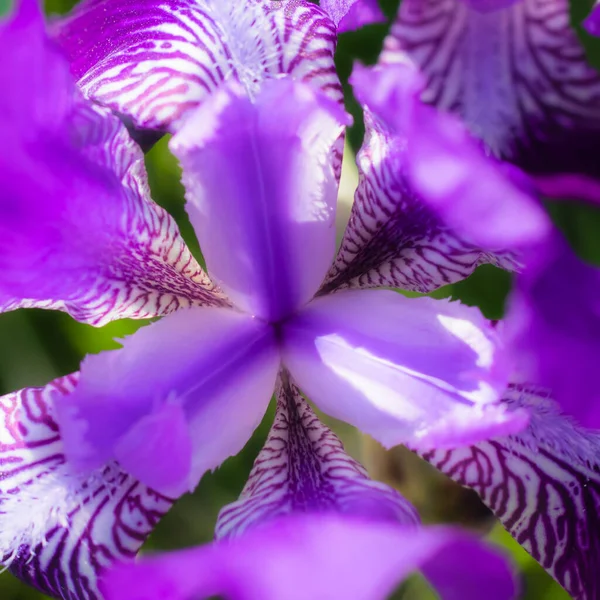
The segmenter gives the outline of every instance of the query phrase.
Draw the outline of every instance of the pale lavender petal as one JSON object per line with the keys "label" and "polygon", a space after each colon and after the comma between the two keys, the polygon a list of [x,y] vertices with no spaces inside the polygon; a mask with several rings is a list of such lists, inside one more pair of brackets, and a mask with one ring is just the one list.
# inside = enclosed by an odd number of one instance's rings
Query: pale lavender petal
{"label": "pale lavender petal", "polygon": [[270,320],[280,319],[311,299],[323,280],[335,251],[335,214],[337,186],[333,165],[332,149],[349,118],[340,106],[305,84],[284,78],[267,82],[252,100],[237,83],[225,86],[204,103],[172,139],[171,148],[182,163],[188,202],[187,209],[201,244],[211,277],[222,287],[237,306],[249,313]]}
{"label": "pale lavender petal", "polygon": [[472,137],[458,117],[422,103],[419,97],[422,90],[422,77],[413,67],[399,64],[373,67],[356,66],[350,80],[358,100],[381,119],[406,146],[404,161],[410,184],[421,197],[450,228],[463,239],[481,248],[500,250],[513,249],[531,245],[545,238],[552,228],[551,222],[534,192],[533,186],[517,169],[486,155],[479,142]]}
{"label": "pale lavender petal", "polygon": [[327,512],[414,525],[420,523],[416,511],[396,490],[382,483],[371,480],[363,467],[346,453],[340,439],[320,421],[296,387],[289,379],[287,372],[283,370],[276,392],[277,402],[275,420],[264,446],[257,458],[239,500],[226,506],[220,511],[216,526],[216,538],[236,537],[255,526],[261,526],[282,515],[306,512]]}
{"label": "pale lavender petal", "polygon": [[324,412],[354,425],[388,447],[409,442],[419,448],[454,447],[523,429],[527,418],[524,412],[510,412],[496,402],[506,385],[509,366],[497,332],[478,310],[458,303],[429,298],[409,299],[393,291],[381,290],[357,290],[341,292],[318,299],[282,326],[282,359],[294,379],[311,400]]}
{"label": "pale lavender petal", "polygon": [[369,24],[385,22],[386,20],[377,0],[321,0],[320,5],[330,16],[340,33],[357,29]]}
{"label": "pale lavender petal", "polygon": [[288,74],[321,90],[339,103],[343,98],[333,60],[336,38],[335,25],[319,7],[307,0],[246,0],[165,0],[87,0],[76,7],[72,15],[57,25],[56,35],[71,60],[72,70],[84,94],[131,118],[137,127],[174,131],[196,107],[226,80],[235,79],[255,90],[264,80]]}
{"label": "pale lavender petal", "polygon": [[[3,128],[6,142],[0,152],[0,311],[23,307],[39,307],[65,310],[78,319],[97,325],[122,317],[146,318],[168,313],[180,307],[201,304],[226,304],[185,246],[173,219],[150,200],[142,154],[121,124],[108,110],[86,104],[81,98],[69,76],[67,63],[44,33],[44,25],[36,2],[29,0],[20,4],[19,20],[4,23],[0,30],[0,47],[7,58],[0,71],[3,93],[0,105],[5,121]],[[34,76],[24,78],[26,71]]]}
{"label": "pale lavender petal", "polygon": [[53,404],[58,404],[71,393],[77,384],[77,373],[54,381],[42,388],[31,388],[0,397],[0,408],[3,424],[0,433],[0,555],[13,574],[45,593],[65,600],[84,599],[94,600],[100,597],[97,587],[97,576],[115,561],[133,557],[162,515],[170,508],[172,501],[139,483],[113,463],[108,463],[87,478],[82,478],[72,473],[65,459],[63,444],[54,413]]}
{"label": "pale lavender petal", "polygon": [[581,261],[562,239],[557,238],[553,243],[538,249],[534,260],[530,260],[518,278],[508,303],[506,321],[506,333],[513,350],[521,379],[548,388],[564,412],[575,417],[584,426],[600,429],[600,388],[598,384],[598,358],[600,354],[600,269]]}
{"label": "pale lavender petal", "polygon": [[400,581],[417,569],[422,568],[445,600],[480,600],[483,588],[487,600],[509,600],[515,597],[516,588],[512,573],[503,556],[462,532],[440,527],[418,528],[333,515],[297,515],[280,518],[269,525],[249,532],[237,539],[115,567],[100,584],[107,600],[187,600],[191,598],[221,595],[231,600],[305,600],[309,598],[335,600],[384,600]]}
{"label": "pale lavender petal", "polygon": [[89,356],[82,362],[80,383],[76,391],[57,406],[67,457],[75,467],[85,473],[114,458],[134,476],[164,493],[175,496],[194,488],[205,471],[216,468],[228,457],[239,452],[261,420],[271,397],[280,363],[272,329],[265,323],[229,309],[208,307],[182,310],[142,329],[124,340],[122,349]]}
{"label": "pale lavender petal", "polygon": [[600,37],[600,1],[597,0],[590,14],[584,22],[584,26],[588,32],[592,35]]}
{"label": "pale lavender petal", "polygon": [[423,454],[426,459],[456,481],[477,491],[517,541],[577,600],[596,600],[600,594],[598,571],[600,563],[600,476],[598,461],[600,454],[600,434],[579,428],[559,413],[554,402],[538,389],[524,386],[512,386],[504,399],[508,407],[529,409],[532,414],[529,427],[520,434],[496,439],[469,447],[450,451],[438,450]]}
{"label": "pale lavender petal", "polygon": [[406,175],[406,150],[404,142],[397,136],[393,135],[385,125],[369,111],[365,110],[366,139],[357,157],[360,179],[349,223],[343,238],[339,252],[320,292],[324,293],[347,287],[397,287],[426,294],[441,286],[459,281],[469,276],[481,263],[490,263],[512,270],[516,264],[511,254],[485,252],[457,236],[413,190]]}
{"label": "pale lavender petal", "polygon": [[587,63],[585,51],[571,26],[568,0],[519,0],[500,10],[488,12],[475,9],[476,0],[404,0],[400,7],[398,17],[384,46],[380,62],[411,62],[421,69],[428,83],[422,99],[440,108],[456,112],[479,139],[499,158],[509,160],[529,172],[572,171],[598,175],[600,163],[597,159],[597,148],[600,141],[600,74]]}

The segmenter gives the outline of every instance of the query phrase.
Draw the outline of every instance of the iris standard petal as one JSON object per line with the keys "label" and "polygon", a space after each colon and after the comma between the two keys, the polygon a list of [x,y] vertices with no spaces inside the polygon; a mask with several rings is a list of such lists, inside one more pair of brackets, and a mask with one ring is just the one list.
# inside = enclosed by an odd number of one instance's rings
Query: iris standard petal
{"label": "iris standard petal", "polygon": [[558,235],[552,242],[538,249],[516,280],[514,289],[508,301],[506,320],[506,333],[515,355],[521,378],[547,388],[566,414],[573,415],[583,426],[600,429],[600,387],[598,383],[598,358],[600,354],[600,269],[580,260]]}
{"label": "iris standard petal", "polygon": [[98,598],[97,579],[99,574],[114,561],[132,557],[163,514],[170,508],[172,501],[139,483],[113,463],[108,463],[87,477],[80,477],[74,474],[65,458],[64,447],[54,413],[54,407],[72,393],[77,383],[76,374],[55,380],[43,388],[31,388],[0,397],[0,408],[3,426],[0,430],[0,554],[4,563],[14,575],[45,593],[66,600],[92,600]]}
{"label": "iris standard petal", "polygon": [[405,161],[409,182],[443,222],[464,239],[482,248],[504,250],[528,246],[546,237],[552,226],[549,218],[535,195],[533,186],[523,174],[486,154],[478,141],[473,138],[458,117],[422,103],[419,97],[422,91],[422,77],[413,67],[400,64],[368,68],[357,64],[350,80],[360,102],[377,115],[406,144]]}
{"label": "iris standard petal", "polygon": [[84,94],[131,118],[136,127],[174,131],[197,106],[225,81],[234,78],[253,89],[264,80],[286,74],[313,85],[340,103],[342,94],[333,60],[336,38],[335,25],[320,8],[307,0],[166,0],[86,0],[76,7],[72,15],[56,25],[57,38],[69,56],[73,72]]}
{"label": "iris standard petal", "polygon": [[257,458],[239,500],[221,509],[216,526],[216,539],[238,536],[253,527],[260,526],[282,515],[306,512],[327,512],[414,525],[420,523],[416,510],[396,490],[382,483],[371,480],[363,467],[346,453],[340,439],[320,421],[289,377],[288,372],[282,370],[276,392],[277,402],[275,420],[264,446]]}
{"label": "iris standard petal", "polygon": [[422,99],[440,108],[458,113],[474,135],[481,139],[494,155],[514,163],[528,172],[571,171],[597,175],[600,171],[596,150],[600,141],[600,74],[588,64],[585,51],[571,26],[568,0],[519,0],[500,10],[484,11],[476,9],[486,0],[407,0],[402,2],[397,18],[385,43],[380,62],[413,62],[424,74],[428,83]]}
{"label": "iris standard petal", "polygon": [[504,252],[494,253],[486,252],[461,238],[416,193],[407,176],[406,143],[370,111],[365,109],[366,139],[357,157],[360,178],[349,223],[336,258],[320,291],[321,294],[348,287],[397,287],[426,294],[441,286],[462,280],[470,275],[480,263],[490,263],[512,270],[516,264],[511,254]]}
{"label": "iris standard petal", "polygon": [[298,515],[277,519],[270,525],[251,531],[237,539],[115,567],[100,584],[107,600],[184,600],[222,595],[232,600],[301,600],[312,598],[367,600],[384,600],[404,578],[417,569],[423,569],[444,599],[479,600],[483,589],[488,600],[509,600],[515,597],[516,587],[510,569],[502,556],[466,534],[447,528],[415,528],[334,515]]}
{"label": "iris standard petal", "polygon": [[386,19],[378,4],[377,0],[321,0],[320,5],[331,17],[337,28],[338,32],[342,32],[354,30],[369,24],[385,22]]}
{"label": "iris standard petal", "polygon": [[82,100],[69,76],[67,63],[45,34],[43,20],[36,2],[27,0],[18,5],[15,17],[0,26],[0,46],[7,58],[0,69],[0,81],[5,92],[0,100],[5,143],[0,153],[0,311],[23,307],[39,307],[65,310],[77,319],[97,325],[122,317],[144,318],[168,313],[182,306],[226,303],[187,249],[172,218],[151,201],[141,153],[118,120],[107,110],[87,104]]}
{"label": "iris standard petal", "polygon": [[519,434],[499,438],[468,447],[449,451],[437,450],[423,454],[426,459],[454,480],[476,491],[520,544],[577,600],[595,600],[600,595],[600,581],[597,574],[600,567],[600,541],[597,534],[600,528],[600,470],[598,464],[600,453],[600,434],[577,427],[558,411],[555,403],[539,388],[516,385],[511,387],[505,398],[507,406],[528,409],[531,413],[530,426]]}
{"label": "iris standard petal", "polygon": [[265,82],[259,94],[251,98],[237,82],[223,87],[201,106],[172,140],[171,147],[183,166],[190,219],[197,233],[211,275],[223,288],[238,307],[254,315],[270,320],[280,319],[308,301],[317,290],[331,262],[335,249],[335,214],[337,187],[333,166],[332,148],[349,118],[339,105],[307,85],[286,78]]}
{"label": "iris standard petal", "polygon": [[194,488],[205,471],[216,468],[228,457],[238,452],[248,440],[264,414],[273,390],[280,361],[272,329],[264,323],[230,309],[218,308],[198,308],[180,311],[142,329],[124,340],[122,349],[89,356],[82,362],[80,383],[75,392],[57,406],[67,458],[84,473],[111,459],[116,459],[133,475],[163,492],[175,496]]}
{"label": "iris standard petal", "polygon": [[388,447],[401,443],[409,443],[424,448],[464,445],[467,440],[479,440],[519,430],[527,423],[524,412],[510,412],[496,402],[506,385],[509,366],[497,332],[478,310],[458,303],[429,298],[409,299],[393,291],[381,290],[357,290],[341,292],[317,299],[282,326],[282,360],[302,390],[324,412],[352,424]]}
{"label": "iris standard petal", "polygon": [[596,36],[600,36],[600,1],[597,0],[590,14],[585,21],[584,25],[587,31],[592,35]]}

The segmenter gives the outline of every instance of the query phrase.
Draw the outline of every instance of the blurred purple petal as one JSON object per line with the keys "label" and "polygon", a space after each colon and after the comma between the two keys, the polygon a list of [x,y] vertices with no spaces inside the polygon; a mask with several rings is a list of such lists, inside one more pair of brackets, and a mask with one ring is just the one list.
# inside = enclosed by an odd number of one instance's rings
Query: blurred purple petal
{"label": "blurred purple petal", "polygon": [[321,0],[320,5],[330,16],[335,24],[339,33],[358,29],[366,25],[374,23],[381,23],[387,21],[379,6],[378,0]]}
{"label": "blurred purple petal", "polygon": [[588,64],[585,51],[571,25],[568,0],[517,0],[504,9],[487,12],[475,9],[475,4],[483,5],[486,0],[403,0],[380,59],[381,63],[412,62],[423,72],[427,83],[422,99],[441,109],[456,112],[476,137],[480,138],[493,155],[516,164],[527,172],[543,173],[562,172],[580,172],[598,176],[600,172],[597,150],[600,140],[600,74]]}
{"label": "blurred purple petal", "polygon": [[590,14],[585,21],[584,24],[585,29],[592,35],[600,37],[600,0],[597,0]]}
{"label": "blurred purple petal", "polygon": [[0,101],[0,109],[5,118],[3,129],[5,140],[0,152],[0,311],[22,307],[39,307],[65,310],[78,319],[97,325],[121,317],[144,318],[168,313],[184,305],[225,303],[187,249],[172,218],[150,200],[142,155],[118,120],[106,110],[83,103],[69,75],[67,63],[45,35],[43,21],[35,2],[28,0],[20,4],[15,19],[0,25],[0,49],[7,58],[0,69],[0,82],[5,90]]}
{"label": "blurred purple petal", "polygon": [[335,26],[320,8],[307,0],[287,0],[283,2],[227,0],[86,0],[76,7],[71,16],[56,25],[57,38],[69,56],[74,74],[84,94],[130,117],[137,127],[176,131],[191,112],[226,80],[236,79],[254,89],[266,80],[286,73],[319,89],[340,103],[342,94],[333,59],[336,39]]}
{"label": "blurred purple petal", "polygon": [[466,5],[475,10],[483,12],[489,12],[498,10],[503,9],[522,0],[461,0],[467,4]]}
{"label": "blurred purple petal", "polygon": [[98,597],[97,576],[114,561],[133,557],[162,515],[170,508],[172,501],[143,486],[112,463],[103,466],[86,479],[73,474],[65,460],[63,444],[54,415],[53,404],[62,402],[77,385],[77,374],[55,380],[43,388],[29,388],[0,397],[0,405],[4,426],[0,434],[0,514],[2,518],[0,530],[0,556],[13,574],[46,594],[66,600]]}
{"label": "blurred purple petal", "polygon": [[238,306],[251,314],[270,320],[280,319],[308,301],[317,290],[331,262],[335,249],[335,213],[337,190],[331,151],[349,118],[338,105],[310,87],[287,78],[266,82],[258,95],[251,99],[238,84],[228,85],[212,96],[187,122],[171,143],[171,147],[182,163],[190,218],[200,240],[210,273]]}
{"label": "blurred purple petal", "polygon": [[219,308],[197,308],[180,311],[142,329],[124,340],[122,349],[89,356],[82,362],[80,383],[75,392],[57,407],[68,460],[85,473],[111,459],[116,459],[134,476],[166,494],[175,496],[194,488],[206,470],[216,468],[228,457],[240,451],[262,418],[272,394],[279,362],[272,329],[265,323],[229,309]]}
{"label": "blurred purple petal", "polygon": [[521,433],[450,451],[438,450],[423,454],[426,459],[456,481],[475,490],[520,544],[577,600],[594,600],[599,597],[600,539],[597,534],[600,529],[600,435],[577,427],[557,410],[555,403],[537,389],[523,386],[512,386],[504,401],[509,407],[530,409],[532,415],[529,427]]}
{"label": "blurred purple petal", "polygon": [[193,597],[206,597],[219,594],[231,600],[305,600],[309,598],[380,600],[388,596],[403,579],[415,570],[421,568],[432,577],[432,581],[445,600],[480,600],[483,588],[487,600],[509,600],[515,597],[516,587],[511,571],[502,556],[464,533],[441,527],[416,528],[331,515],[304,515],[283,517],[264,527],[249,532],[235,540],[143,560],[137,563],[116,566],[100,583],[106,600],[188,600]]}
{"label": "blurred purple petal", "polygon": [[421,77],[411,66],[398,64],[368,68],[357,65],[351,79],[357,98],[370,110],[383,119],[392,132],[404,139],[406,145],[405,160],[410,183],[444,223],[464,239],[477,246],[489,249],[512,249],[531,244],[546,237],[552,225],[537,198],[498,161],[487,155],[455,116],[425,105],[419,100]]}
{"label": "blurred purple petal", "polygon": [[587,176],[569,173],[554,174],[537,176],[532,179],[538,193],[547,198],[558,199],[581,200],[600,205],[600,181]]}
{"label": "blurred purple petal", "polygon": [[515,353],[520,377],[549,389],[565,413],[572,415],[585,427],[600,428],[600,387],[598,383],[598,358],[600,354],[600,269],[581,261],[562,240],[557,238],[553,244],[538,249],[535,256],[516,280],[516,286],[509,300],[506,321],[506,332]]}
{"label": "blurred purple petal", "polygon": [[347,454],[339,438],[319,420],[295,385],[290,382],[287,372],[283,371],[276,391],[277,403],[275,420],[264,446],[257,458],[239,500],[221,509],[216,526],[216,539],[238,536],[254,526],[262,525],[279,516],[297,512],[330,512],[411,525],[420,523],[416,510],[396,490],[382,483],[371,480],[363,467]]}
{"label": "blurred purple petal", "polygon": [[358,157],[360,179],[349,223],[336,258],[328,274],[320,294],[347,287],[397,287],[426,294],[441,286],[459,281],[469,276],[479,264],[490,263],[511,270],[516,264],[513,257],[506,252],[494,253],[485,252],[457,236],[443,221],[415,192],[406,175],[407,159],[406,144],[367,109],[365,113],[366,138]]}
{"label": "blurred purple petal", "polygon": [[507,382],[509,366],[496,331],[482,316],[478,310],[458,303],[429,298],[409,299],[392,291],[376,290],[343,291],[318,299],[283,325],[283,361],[302,390],[324,412],[352,424],[389,447],[402,443],[409,443],[420,448],[451,447],[517,431],[525,427],[526,415],[522,412],[511,413],[496,403]]}

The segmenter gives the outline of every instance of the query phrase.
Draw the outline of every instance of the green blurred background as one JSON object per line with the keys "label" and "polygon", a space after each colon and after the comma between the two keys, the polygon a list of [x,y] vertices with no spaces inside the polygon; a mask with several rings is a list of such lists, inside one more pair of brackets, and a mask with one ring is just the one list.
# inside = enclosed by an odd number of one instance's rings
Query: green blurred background
{"label": "green blurred background", "polygon": [[[496,523],[474,495],[456,486],[406,450],[401,448],[386,452],[348,427],[328,420],[343,439],[349,451],[368,466],[373,476],[397,486],[419,508],[425,522],[456,522],[489,535],[492,541],[503,546],[512,556],[522,575],[523,599],[556,600],[570,598]],[[78,323],[63,313],[35,310],[22,310],[0,316],[0,394],[27,386],[41,385],[58,376],[77,370],[80,361],[85,354],[117,347],[114,339],[133,332],[145,322],[119,321],[98,329]],[[148,550],[179,548],[211,541],[216,516],[221,506],[236,499],[269,428],[272,411],[240,455],[230,459],[214,473],[207,474],[194,494],[183,497],[162,521],[144,548]],[[154,199],[169,210],[178,222],[190,247],[199,255],[199,247],[185,213],[179,167],[169,153],[165,137],[147,154],[147,166]],[[501,318],[506,296],[510,288],[510,276],[492,267],[482,267],[468,280],[436,292],[436,296],[450,296],[480,307],[489,318]],[[549,207],[553,216],[582,257],[600,265],[600,212],[581,205],[562,203]],[[342,80],[346,80],[356,58],[368,63],[375,61],[389,25],[377,25],[341,37],[337,54],[338,69]],[[0,600],[38,600],[46,597],[21,584],[6,572],[0,578]],[[420,579],[414,578],[399,589],[393,597],[418,600],[433,597]],[[360,112],[347,87],[348,108],[355,116],[356,123],[348,135],[353,149],[359,148],[363,133]],[[600,44],[576,27],[593,63],[600,66]],[[75,4],[75,0],[45,0],[48,14],[65,13]],[[579,25],[591,5],[591,0],[573,0],[572,22]],[[382,7],[391,20],[396,11],[400,0],[381,0]],[[0,0],[0,15],[9,11],[10,0]]]}

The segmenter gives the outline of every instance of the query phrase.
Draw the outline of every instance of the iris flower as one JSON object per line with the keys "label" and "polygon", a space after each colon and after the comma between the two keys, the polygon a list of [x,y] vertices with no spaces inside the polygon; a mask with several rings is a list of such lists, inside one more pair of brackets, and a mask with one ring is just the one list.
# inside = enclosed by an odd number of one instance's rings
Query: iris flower
{"label": "iris flower", "polygon": [[[10,150],[2,156],[2,253],[2,309],[33,306],[65,310],[73,317],[97,325],[116,318],[163,317],[122,342],[122,349],[85,358],[78,374],[1,398],[6,416],[2,452],[2,552],[13,573],[50,594],[67,599],[97,597],[97,576],[116,560],[133,555],[174,498],[195,486],[203,474],[243,447],[264,414],[274,388],[278,390],[277,418],[240,501],[221,511],[217,537],[235,539],[154,563],[151,595],[162,581],[177,597],[228,592],[237,597],[298,597],[255,567],[261,560],[303,576],[303,544],[325,558],[307,564],[319,577],[309,584],[326,591],[342,576],[364,598],[383,596],[401,574],[420,566],[439,590],[455,590],[462,581],[464,598],[477,597],[487,579],[498,598],[510,597],[513,589],[507,568],[469,539],[445,530],[416,529],[413,509],[388,487],[370,481],[311,412],[299,389],[328,414],[351,423],[389,447],[402,442],[423,453],[462,453],[456,447],[498,449],[494,468],[474,462],[474,478],[488,474],[479,491],[519,539],[565,587],[583,599],[594,584],[597,564],[590,503],[596,501],[595,437],[560,418],[549,399],[527,387],[507,384],[511,363],[503,349],[501,332],[475,309],[453,302],[404,297],[382,286],[425,293],[468,276],[482,261],[513,268],[511,254],[487,252],[466,241],[412,192],[404,173],[405,149],[374,114],[366,113],[368,135],[358,159],[361,177],[350,222],[335,259],[334,215],[343,128],[348,122],[332,60],[337,28],[354,7],[341,3],[329,12],[305,2],[150,2],[91,0],[54,30],[86,100],[69,85],[68,68],[45,37],[34,2],[23,0],[20,12],[1,32],[0,45],[15,51],[1,76],[9,93],[1,99]],[[134,133],[172,131],[171,147],[183,167],[190,219],[199,238],[210,276],[203,272],[185,246],[170,216],[150,201],[140,151],[110,109],[127,118]],[[340,571],[336,558],[349,539],[362,540],[373,552],[368,573]],[[548,515],[533,519],[531,495],[543,489],[555,500]],[[107,578],[107,595],[131,581],[130,566]],[[532,456],[546,458],[537,481],[526,469]],[[459,548],[484,570],[473,573],[470,564],[457,560]],[[401,544],[413,542],[415,553],[401,552]],[[560,468],[569,460],[571,481]],[[365,559],[353,553],[351,566]],[[180,575],[196,564],[199,572]]]}
{"label": "iris flower", "polygon": [[358,83],[357,93],[409,147],[406,156],[408,178],[420,197],[464,238],[487,250],[511,249],[521,269],[508,305],[507,331],[521,379],[546,388],[565,410],[586,427],[600,428],[596,357],[600,351],[600,271],[577,258],[547,218],[539,196],[578,199],[600,203],[600,183],[596,150],[600,141],[600,76],[586,61],[584,50],[570,25],[568,2],[562,0],[474,1],[459,0],[435,1],[406,0],[402,4],[372,78],[378,81]]}

